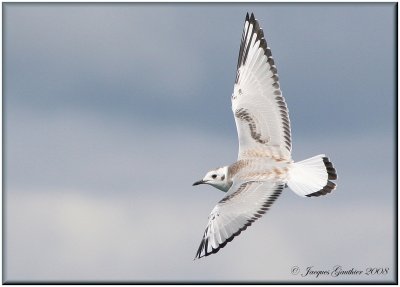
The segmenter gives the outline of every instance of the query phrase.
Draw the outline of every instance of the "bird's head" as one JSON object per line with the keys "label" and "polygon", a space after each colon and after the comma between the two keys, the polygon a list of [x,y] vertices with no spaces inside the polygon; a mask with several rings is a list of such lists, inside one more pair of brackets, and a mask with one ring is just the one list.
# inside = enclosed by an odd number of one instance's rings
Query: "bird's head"
{"label": "bird's head", "polygon": [[208,184],[212,186],[225,192],[227,192],[231,186],[233,182],[229,180],[228,175],[228,166],[223,167],[219,168],[207,172],[203,179],[194,183],[193,182],[193,186],[201,184]]}

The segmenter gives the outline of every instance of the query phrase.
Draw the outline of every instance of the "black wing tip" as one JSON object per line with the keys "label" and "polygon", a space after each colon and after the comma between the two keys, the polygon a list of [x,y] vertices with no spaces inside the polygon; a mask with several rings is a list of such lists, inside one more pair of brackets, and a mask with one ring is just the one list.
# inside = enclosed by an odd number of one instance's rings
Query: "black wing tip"
{"label": "black wing tip", "polygon": [[249,15],[249,12],[246,13],[245,21],[250,23],[251,24],[258,24],[258,20],[255,17],[254,13],[252,11]]}
{"label": "black wing tip", "polygon": [[251,225],[255,220],[248,220],[248,222],[241,228],[236,232],[234,233],[222,243],[218,245],[218,247],[214,249],[213,246],[211,250],[212,251],[203,250],[205,251],[203,255],[200,253],[202,253],[205,240],[204,238],[203,238],[194,260],[209,256],[209,255],[217,253],[219,250],[223,248],[237,236],[240,235],[241,232],[247,229],[247,227]]}
{"label": "black wing tip", "polygon": [[246,20],[247,22],[248,20],[249,24],[253,24],[255,28],[254,31],[258,33],[259,30],[263,30],[260,27],[258,20],[255,18],[254,13],[251,13],[250,17],[247,16],[249,15],[247,12],[246,16]]}
{"label": "black wing tip", "polygon": [[256,21],[255,17],[253,12],[252,11],[250,18],[250,22],[252,22]]}
{"label": "black wing tip", "polygon": [[[257,42],[259,40],[259,47],[264,51],[264,55],[268,58],[272,57],[271,49],[269,48],[262,29],[257,19],[255,18],[254,13],[249,14],[249,12],[246,13],[245,28],[248,23],[247,29],[243,30],[239,53],[237,64],[237,71],[235,81],[235,83],[238,83],[239,75],[238,71],[240,67],[246,64],[247,57],[249,46],[245,46],[248,38],[250,42],[254,34]],[[250,38],[248,37],[249,29],[250,25],[253,25],[252,34]],[[277,72],[276,68],[271,70],[273,74],[276,74]]]}
{"label": "black wing tip", "polygon": [[[245,21],[254,26],[253,33],[257,34],[256,35],[256,39],[261,41],[260,42],[260,47],[264,50],[264,54],[268,58],[272,56],[271,50],[269,48],[266,40],[264,34],[263,30],[260,26],[260,25],[258,21],[255,17],[253,12],[249,17],[249,12],[247,12],[246,15],[246,19]],[[240,49],[238,63],[238,69],[241,65],[246,63],[246,53],[247,52],[242,49]],[[243,41],[246,41],[248,31],[244,31],[245,36],[242,40],[241,47],[245,46],[244,45]],[[274,74],[277,72],[273,72]]]}

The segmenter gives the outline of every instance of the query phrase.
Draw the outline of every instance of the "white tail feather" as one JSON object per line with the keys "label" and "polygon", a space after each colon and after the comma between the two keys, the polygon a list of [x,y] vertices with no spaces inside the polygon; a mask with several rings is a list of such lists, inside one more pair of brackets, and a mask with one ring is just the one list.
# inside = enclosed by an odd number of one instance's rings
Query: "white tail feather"
{"label": "white tail feather", "polygon": [[330,181],[331,180],[337,179],[336,171],[327,157],[323,154],[298,162],[294,163],[289,173],[288,182],[288,186],[297,194],[303,197],[318,196],[327,194],[336,188],[336,184]]}

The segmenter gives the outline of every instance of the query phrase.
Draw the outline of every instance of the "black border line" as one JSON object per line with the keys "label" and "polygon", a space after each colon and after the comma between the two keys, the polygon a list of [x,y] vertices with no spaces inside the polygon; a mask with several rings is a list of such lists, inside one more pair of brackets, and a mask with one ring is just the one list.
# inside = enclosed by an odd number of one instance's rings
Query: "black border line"
{"label": "black border line", "polygon": [[181,4],[185,5],[192,4],[221,5],[244,4],[254,5],[277,4],[340,4],[394,4],[394,32],[395,46],[394,57],[395,61],[394,70],[395,79],[394,83],[395,93],[398,92],[398,7],[398,1],[388,2],[232,2],[148,2],[61,2],[2,2],[2,103],[2,192],[2,284],[5,285],[398,285],[398,194],[395,189],[399,190],[398,179],[398,99],[394,94],[394,143],[394,184],[395,188],[394,193],[394,202],[395,218],[394,222],[395,240],[394,273],[395,277],[394,281],[326,281],[320,280],[295,282],[295,280],[291,281],[230,281],[162,281],[109,281],[105,280],[101,281],[90,280],[78,281],[80,280],[62,281],[32,281],[16,280],[11,282],[3,279],[6,272],[5,255],[6,251],[5,244],[5,227],[6,219],[5,202],[6,198],[5,191],[6,180],[5,173],[6,149],[5,142],[5,96],[4,98],[5,84],[4,78],[5,72],[5,48],[4,44],[5,32],[5,6],[10,4],[14,5],[25,4],[71,4],[76,5],[83,4],[87,5],[92,4],[101,4],[106,5],[113,4],[136,4],[143,5],[162,4],[166,5],[171,4]]}

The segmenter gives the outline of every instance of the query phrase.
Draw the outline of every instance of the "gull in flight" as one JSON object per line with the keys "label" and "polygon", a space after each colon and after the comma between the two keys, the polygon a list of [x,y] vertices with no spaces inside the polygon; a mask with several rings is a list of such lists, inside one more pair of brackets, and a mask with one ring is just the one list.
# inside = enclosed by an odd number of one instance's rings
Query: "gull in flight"
{"label": "gull in flight", "polygon": [[337,179],[336,171],[329,159],[323,153],[302,161],[294,162],[291,156],[291,133],[288,109],[280,88],[276,65],[259,24],[252,12],[251,16],[246,15],[239,53],[235,83],[231,101],[238,134],[239,146],[238,158],[235,163],[209,171],[202,180],[196,182],[192,185],[207,184],[227,193],[214,208],[209,216],[206,228],[195,258],[200,258],[217,252],[259,218],[269,209],[279,196],[284,188],[288,187],[298,195],[304,197],[316,197],[328,194],[337,187],[333,180]]}

